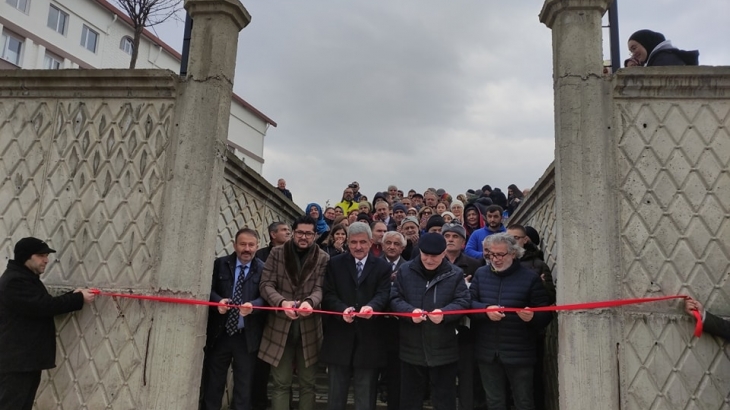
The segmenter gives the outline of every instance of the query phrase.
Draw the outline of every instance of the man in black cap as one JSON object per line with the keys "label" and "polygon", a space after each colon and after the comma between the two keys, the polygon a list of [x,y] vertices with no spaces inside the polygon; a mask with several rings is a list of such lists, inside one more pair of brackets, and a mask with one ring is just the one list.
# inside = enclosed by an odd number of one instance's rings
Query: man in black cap
{"label": "man in black cap", "polygon": [[456,406],[456,383],[458,352],[458,345],[456,327],[462,315],[444,315],[443,312],[466,309],[470,304],[468,289],[464,280],[463,271],[445,259],[446,241],[442,235],[435,233],[425,233],[419,240],[420,255],[401,266],[391,290],[391,307],[394,312],[412,313],[417,316],[400,320],[399,333],[399,354],[402,362],[401,375],[401,410],[422,409],[425,386],[429,381],[431,388],[431,401],[435,410],[454,410]]}
{"label": "man in black cap", "polygon": [[87,289],[80,289],[55,297],[50,295],[40,279],[49,261],[49,254],[57,252],[40,239],[28,237],[22,239],[15,244],[13,260],[8,261],[8,265],[0,280],[0,409],[28,410],[32,408],[36,392],[40,382],[42,370],[55,367],[56,344],[56,333],[53,316],[79,310],[87,303],[91,303],[96,295]]}

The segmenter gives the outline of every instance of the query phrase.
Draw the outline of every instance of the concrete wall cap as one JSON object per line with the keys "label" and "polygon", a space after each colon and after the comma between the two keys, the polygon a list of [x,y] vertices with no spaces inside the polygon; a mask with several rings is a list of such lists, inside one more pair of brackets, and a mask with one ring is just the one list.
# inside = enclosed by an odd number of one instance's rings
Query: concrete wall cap
{"label": "concrete wall cap", "polygon": [[545,0],[545,2],[539,16],[541,22],[552,29],[555,20],[560,13],[567,10],[599,10],[602,16],[606,11],[611,0]]}
{"label": "concrete wall cap", "polygon": [[237,26],[239,31],[246,27],[251,22],[251,16],[242,3],[238,0],[186,0],[184,6],[193,20],[198,16],[207,15],[222,14],[230,16]]}

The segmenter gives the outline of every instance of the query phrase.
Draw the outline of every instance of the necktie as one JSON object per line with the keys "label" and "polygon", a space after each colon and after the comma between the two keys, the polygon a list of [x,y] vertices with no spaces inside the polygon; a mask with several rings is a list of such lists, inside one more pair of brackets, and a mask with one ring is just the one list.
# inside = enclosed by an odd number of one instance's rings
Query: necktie
{"label": "necktie", "polygon": [[392,271],[395,272],[397,267],[396,264],[396,262],[393,262],[392,265]]}
{"label": "necktie", "polygon": [[363,266],[362,262],[358,261],[356,264],[357,270],[357,275],[358,279],[359,279],[361,275],[363,270]]}
{"label": "necktie", "polygon": [[[239,266],[242,271],[239,275],[238,279],[235,284],[231,304],[240,305],[244,303],[243,298],[243,287],[247,266]],[[226,330],[229,335],[233,335],[239,332],[238,326],[240,317],[238,308],[232,308],[227,312],[226,325]]]}

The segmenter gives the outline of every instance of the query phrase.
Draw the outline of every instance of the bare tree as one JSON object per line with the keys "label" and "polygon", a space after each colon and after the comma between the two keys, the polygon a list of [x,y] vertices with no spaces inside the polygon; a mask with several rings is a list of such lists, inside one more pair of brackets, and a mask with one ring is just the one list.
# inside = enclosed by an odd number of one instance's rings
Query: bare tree
{"label": "bare tree", "polygon": [[129,68],[135,69],[141,37],[145,28],[154,26],[163,22],[171,18],[176,18],[176,13],[179,11],[183,1],[181,0],[113,0],[116,5],[126,13],[131,20],[134,33],[133,40],[133,48]]}

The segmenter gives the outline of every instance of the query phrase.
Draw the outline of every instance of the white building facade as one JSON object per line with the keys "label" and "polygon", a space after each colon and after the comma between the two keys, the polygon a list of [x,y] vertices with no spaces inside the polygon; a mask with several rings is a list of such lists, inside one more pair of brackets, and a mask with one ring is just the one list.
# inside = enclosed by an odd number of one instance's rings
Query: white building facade
{"label": "white building facade", "polygon": [[[133,31],[130,19],[113,5],[105,0],[0,0],[0,69],[62,69],[127,68],[131,57]],[[262,174],[264,140],[269,126],[277,124],[240,97],[234,94],[232,103],[228,138],[229,146],[244,163],[258,173]],[[168,69],[177,73],[180,68],[181,54],[145,29],[139,47],[136,68],[149,68]]]}

